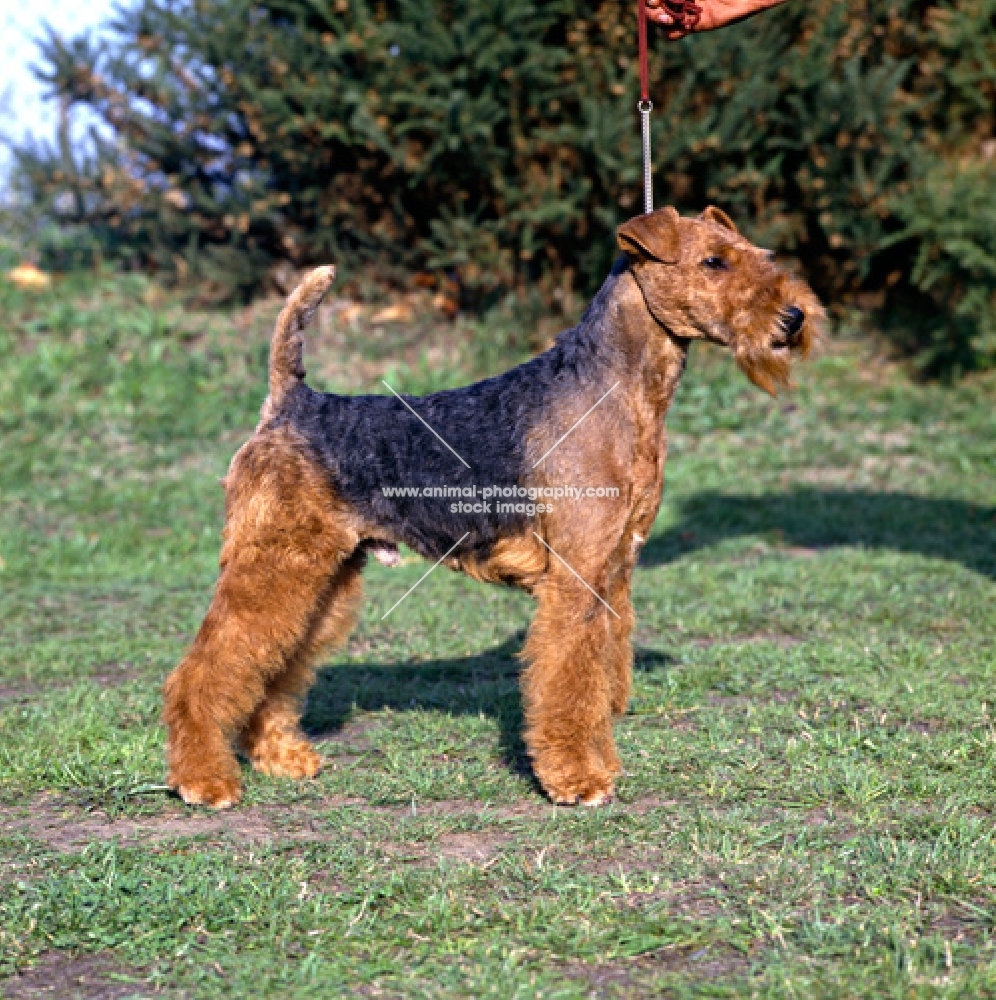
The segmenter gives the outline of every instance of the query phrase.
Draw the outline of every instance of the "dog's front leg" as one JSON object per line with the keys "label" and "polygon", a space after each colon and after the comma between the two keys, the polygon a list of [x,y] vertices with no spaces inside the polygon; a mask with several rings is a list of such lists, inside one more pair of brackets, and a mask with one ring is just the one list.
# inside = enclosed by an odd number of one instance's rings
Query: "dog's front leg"
{"label": "dog's front leg", "polygon": [[525,740],[538,779],[554,803],[598,805],[611,799],[620,766],[612,738],[612,717],[618,682],[608,658],[616,641],[609,619],[614,614],[580,582],[565,573],[545,578],[534,590],[539,605],[522,655],[527,662],[522,681],[526,728]]}

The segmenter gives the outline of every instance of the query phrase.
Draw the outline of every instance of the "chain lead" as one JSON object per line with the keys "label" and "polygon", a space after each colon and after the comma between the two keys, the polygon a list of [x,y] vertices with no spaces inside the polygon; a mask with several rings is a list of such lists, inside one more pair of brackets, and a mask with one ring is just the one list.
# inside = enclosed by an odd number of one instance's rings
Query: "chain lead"
{"label": "chain lead", "polygon": [[640,114],[643,158],[644,213],[649,215],[653,210],[653,188],[650,123],[650,116],[653,106],[651,100],[640,100],[637,105]]}

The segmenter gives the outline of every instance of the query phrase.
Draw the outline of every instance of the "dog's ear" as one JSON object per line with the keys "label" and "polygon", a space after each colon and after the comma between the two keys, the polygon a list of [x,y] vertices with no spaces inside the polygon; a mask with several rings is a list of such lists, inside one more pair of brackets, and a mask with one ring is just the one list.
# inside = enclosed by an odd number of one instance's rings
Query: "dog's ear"
{"label": "dog's ear", "polygon": [[668,207],[651,213],[635,217],[622,225],[617,231],[617,241],[620,248],[629,256],[636,259],[652,259],[659,262],[673,264],[680,260],[679,214],[674,207]]}
{"label": "dog's ear", "polygon": [[739,232],[735,224],[725,212],[715,206],[709,206],[704,209],[699,218],[703,220],[713,222],[736,233]]}

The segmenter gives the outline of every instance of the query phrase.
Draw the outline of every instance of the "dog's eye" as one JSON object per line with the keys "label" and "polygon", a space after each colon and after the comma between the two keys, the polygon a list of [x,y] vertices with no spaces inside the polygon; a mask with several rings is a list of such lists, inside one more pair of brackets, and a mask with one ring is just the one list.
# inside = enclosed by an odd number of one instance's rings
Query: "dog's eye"
{"label": "dog's eye", "polygon": [[706,258],[701,262],[704,267],[714,270],[723,270],[728,269],[729,266],[727,262],[724,258],[717,256],[711,256]]}

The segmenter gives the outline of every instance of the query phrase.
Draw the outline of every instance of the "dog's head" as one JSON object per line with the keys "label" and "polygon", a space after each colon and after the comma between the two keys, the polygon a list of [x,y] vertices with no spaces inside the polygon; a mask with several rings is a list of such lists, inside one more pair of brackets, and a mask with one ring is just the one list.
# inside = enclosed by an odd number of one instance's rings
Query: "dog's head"
{"label": "dog's head", "polygon": [[825,312],[807,283],[775,265],[772,252],[756,247],[740,235],[729,217],[716,207],[708,207],[697,219],[683,218],[671,207],[632,219],[618,228],[618,244],[627,255],[649,311],[675,337],[707,339],[731,349],[740,368],[758,386],[773,395],[789,383],[792,360],[809,354],[822,335]]}

